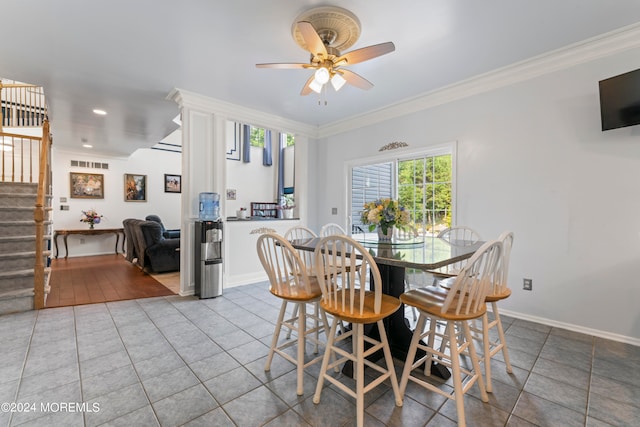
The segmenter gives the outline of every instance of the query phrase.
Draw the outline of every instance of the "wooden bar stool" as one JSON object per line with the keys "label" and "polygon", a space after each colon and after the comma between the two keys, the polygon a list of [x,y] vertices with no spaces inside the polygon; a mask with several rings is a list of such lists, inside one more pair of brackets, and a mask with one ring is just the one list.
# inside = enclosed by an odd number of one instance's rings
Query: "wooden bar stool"
{"label": "wooden bar stool", "polygon": [[[503,250],[495,279],[491,285],[490,291],[485,300],[491,306],[494,319],[490,322],[487,312],[482,317],[483,359],[485,372],[486,388],[488,392],[492,392],[491,367],[491,358],[502,351],[507,373],[512,373],[512,368],[510,361],[505,337],[498,308],[498,302],[511,296],[511,291],[508,286],[508,274],[511,250],[513,243],[514,236],[512,232],[504,232],[498,237],[498,241],[502,242]],[[489,333],[492,328],[496,328],[498,332],[498,337],[496,341],[491,341]]]}
{"label": "wooden bar stool", "polygon": [[[417,308],[420,314],[408,352],[400,384],[400,391],[403,396],[409,380],[431,391],[435,392],[455,401],[458,415],[458,425],[465,426],[464,401],[464,394],[474,383],[478,383],[482,401],[489,402],[473,341],[468,321],[480,318],[486,313],[485,298],[489,290],[489,285],[495,274],[502,250],[502,242],[492,241],[484,244],[469,260],[456,277],[451,279],[451,286],[447,288],[436,285],[412,290],[402,294],[399,299],[404,303]],[[414,369],[424,364],[424,375],[429,376],[432,362],[442,364],[451,368],[454,387],[453,393],[447,392],[411,373]],[[460,354],[468,355],[472,363],[472,369],[465,368],[460,362]],[[435,342],[436,337],[448,342],[449,353],[445,352],[443,347]],[[441,333],[436,330],[437,321],[446,323],[445,333]],[[414,360],[418,347],[427,353],[418,360]],[[430,319],[430,327],[425,331],[426,319]],[[463,374],[468,376],[462,384]],[[425,339],[426,345],[420,340]]]}
{"label": "wooden bar stool", "polygon": [[[383,382],[388,379],[393,389],[397,406],[403,406],[384,325],[382,320],[400,308],[400,301],[396,298],[382,293],[381,278],[377,265],[366,249],[348,236],[331,235],[321,239],[315,251],[318,279],[322,291],[321,308],[333,317],[332,323],[313,402],[319,403],[324,382],[328,381],[352,397],[356,399],[357,426],[362,427],[364,423],[364,395]],[[355,390],[326,372],[348,361],[353,362],[355,377]],[[365,335],[364,324],[376,323],[380,337],[380,341]],[[366,358],[381,350],[384,354],[386,369]],[[365,366],[376,371],[380,375],[365,386],[364,370]],[[352,328],[336,337],[337,326],[343,321],[352,323]],[[346,351],[343,342],[351,337],[352,351]],[[375,283],[371,290],[367,290],[367,277]]]}
{"label": "wooden bar stool", "polygon": [[[322,295],[316,276],[309,275],[307,267],[298,253],[285,238],[274,233],[266,233],[259,237],[257,243],[257,249],[260,260],[269,278],[270,284],[270,292],[275,296],[282,299],[282,303],[264,370],[269,372],[274,353],[278,354],[295,365],[297,370],[297,395],[303,395],[303,374],[305,368],[321,360],[321,354],[305,363],[305,344],[308,336],[312,335],[311,339],[315,346],[315,352],[318,353],[319,339],[319,332],[326,329],[327,322],[325,313],[319,309],[318,303]],[[286,341],[282,344],[278,345],[279,336],[283,327],[297,332],[297,341]],[[295,304],[294,314],[291,318],[285,319],[286,309],[289,302]],[[295,358],[285,351],[289,347],[297,344],[297,354]],[[307,304],[313,304],[313,309],[312,313],[307,313]],[[314,326],[307,330],[307,319],[311,320]]]}

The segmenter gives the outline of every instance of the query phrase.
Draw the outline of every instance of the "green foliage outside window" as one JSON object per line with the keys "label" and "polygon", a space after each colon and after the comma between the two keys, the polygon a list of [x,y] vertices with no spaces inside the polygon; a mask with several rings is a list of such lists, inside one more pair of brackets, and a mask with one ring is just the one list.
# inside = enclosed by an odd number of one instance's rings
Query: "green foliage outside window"
{"label": "green foliage outside window", "polygon": [[290,134],[284,134],[286,138],[285,143],[285,147],[294,146],[295,144],[295,139],[294,135]]}
{"label": "green foliage outside window", "polygon": [[250,128],[250,142],[251,146],[263,148],[261,147],[264,147],[265,135],[265,129],[263,128],[259,128],[252,126]]}
{"label": "green foliage outside window", "polygon": [[[265,129],[252,126],[250,128],[250,142],[251,146],[263,148],[265,141]],[[295,145],[295,139],[294,135],[290,134],[284,134],[286,139],[285,140],[285,145],[286,147]]]}
{"label": "green foliage outside window", "polygon": [[437,228],[447,227],[451,225],[452,179],[452,172],[451,155],[443,155],[441,156],[420,158],[398,162],[398,195],[400,203],[411,212],[412,219],[418,228],[424,228],[425,232],[435,233]]}

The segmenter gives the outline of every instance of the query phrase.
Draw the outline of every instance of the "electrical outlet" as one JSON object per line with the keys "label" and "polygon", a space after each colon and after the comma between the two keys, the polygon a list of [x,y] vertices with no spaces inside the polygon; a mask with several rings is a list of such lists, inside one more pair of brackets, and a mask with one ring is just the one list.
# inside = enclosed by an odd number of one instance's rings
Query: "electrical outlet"
{"label": "electrical outlet", "polygon": [[334,207],[333,209],[332,207],[332,215],[337,215],[338,213],[338,209]]}
{"label": "electrical outlet", "polygon": [[531,291],[532,289],[532,279],[523,278],[523,290],[526,290]]}
{"label": "electrical outlet", "polygon": [[80,244],[85,244],[85,239],[84,238],[80,238]]}

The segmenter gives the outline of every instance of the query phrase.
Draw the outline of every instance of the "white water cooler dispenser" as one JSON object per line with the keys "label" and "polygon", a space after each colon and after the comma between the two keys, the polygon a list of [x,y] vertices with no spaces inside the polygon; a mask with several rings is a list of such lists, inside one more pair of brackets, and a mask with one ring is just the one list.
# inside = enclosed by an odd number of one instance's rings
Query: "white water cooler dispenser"
{"label": "white water cooler dispenser", "polygon": [[195,221],[195,234],[194,238],[195,244],[195,295],[201,298],[212,298],[222,295],[223,287],[223,224],[221,220],[215,221]]}

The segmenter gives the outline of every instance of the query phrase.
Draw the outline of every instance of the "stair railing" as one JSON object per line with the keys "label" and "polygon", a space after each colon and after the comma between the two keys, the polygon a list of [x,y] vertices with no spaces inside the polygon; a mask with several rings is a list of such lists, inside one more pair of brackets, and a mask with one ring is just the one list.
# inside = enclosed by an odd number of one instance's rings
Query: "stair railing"
{"label": "stair railing", "polygon": [[0,80],[0,113],[2,116],[0,122],[0,131],[5,127],[42,127],[47,117],[47,108],[44,95],[43,87],[10,81],[4,81]]}
{"label": "stair railing", "polygon": [[44,308],[46,300],[45,283],[44,246],[44,240],[45,222],[47,207],[45,196],[50,193],[51,173],[50,163],[51,141],[49,122],[45,119],[43,126],[43,131],[41,149],[39,160],[39,170],[38,187],[34,215],[36,234],[36,243],[34,273],[34,308],[39,309]]}
{"label": "stair railing", "polygon": [[41,144],[42,137],[36,136],[21,135],[12,133],[0,132],[0,182],[36,183],[38,171],[34,166],[34,161],[39,163],[38,156],[42,149]]}
{"label": "stair railing", "polygon": [[[37,192],[34,215],[36,237],[35,244],[34,287],[34,309],[44,308],[46,302],[45,265],[44,260],[45,246],[45,226],[48,226],[48,213],[51,209],[46,196],[51,194],[51,142],[50,127],[47,117],[47,107],[42,87],[12,81],[0,80],[0,181],[11,182],[34,183],[34,174],[37,174]],[[3,132],[7,128],[42,128],[42,137]]]}

